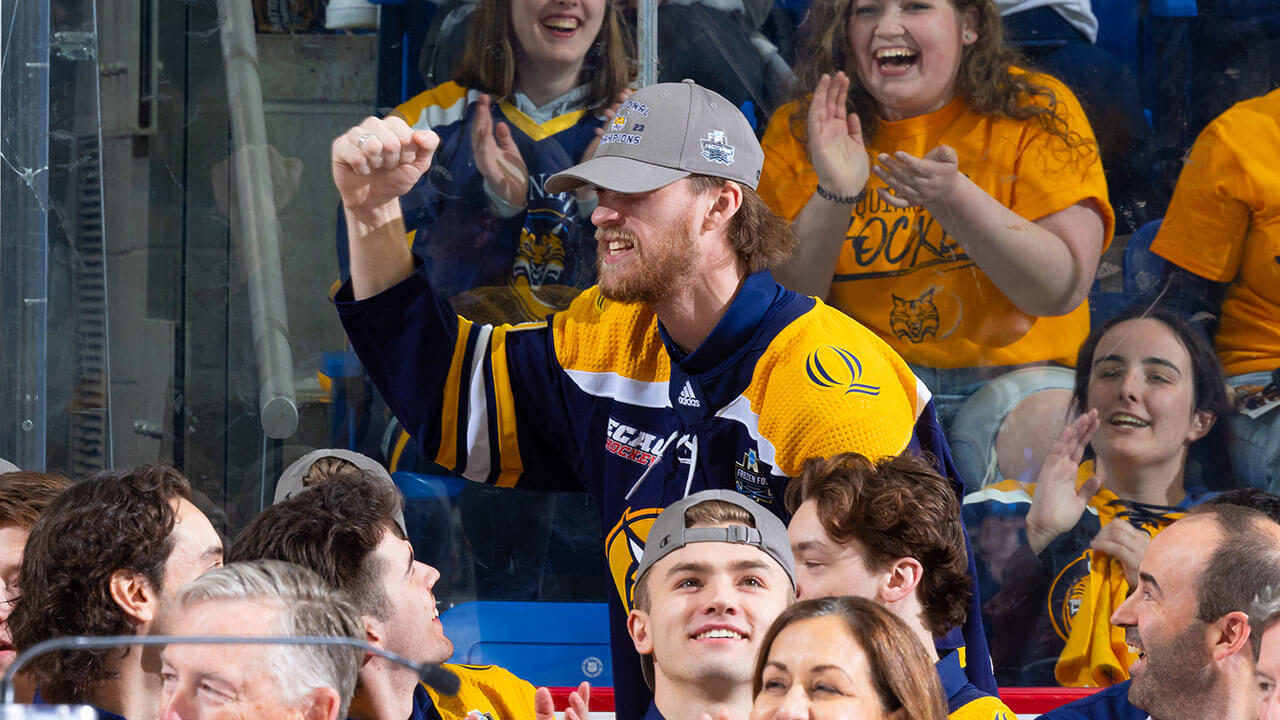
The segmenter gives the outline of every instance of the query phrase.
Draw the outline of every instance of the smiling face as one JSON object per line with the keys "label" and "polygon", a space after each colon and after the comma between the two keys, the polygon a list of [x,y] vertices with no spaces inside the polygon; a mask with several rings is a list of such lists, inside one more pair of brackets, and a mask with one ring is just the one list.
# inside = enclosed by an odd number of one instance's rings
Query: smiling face
{"label": "smiling face", "polygon": [[516,40],[522,53],[518,73],[578,73],[589,50],[600,31],[605,11],[605,0],[511,0],[511,21]]}
{"label": "smiling face", "polygon": [[763,670],[761,691],[755,699],[749,720],[881,720],[890,716],[883,707],[873,685],[871,668],[865,651],[848,631],[842,619],[831,614],[792,622],[775,637]]}
{"label": "smiling face", "polygon": [[367,562],[377,562],[381,568],[382,588],[385,593],[382,618],[372,618],[382,631],[381,643],[386,649],[421,662],[442,663],[452,655],[454,645],[445,635],[432,589],[441,575],[435,568],[415,560],[411,543],[387,531]]}
{"label": "smiling face", "polygon": [[1087,407],[1098,411],[1100,427],[1091,442],[1100,460],[1111,464],[1142,465],[1167,464],[1182,468],[1189,445],[1205,435],[1213,425],[1213,414],[1194,409],[1194,380],[1189,352],[1170,328],[1156,319],[1138,318],[1118,323],[1099,339],[1094,353],[1087,394]]}
{"label": "smiling face", "polygon": [[655,688],[713,682],[749,685],[758,643],[770,624],[792,600],[790,582],[784,570],[771,556],[753,546],[733,543],[694,542],[665,556],[646,571],[643,581],[647,586],[647,610],[634,609],[627,623],[638,653],[653,655]]}
{"label": "smiling face", "polygon": [[796,510],[788,526],[788,535],[796,564],[797,598],[804,599],[850,595],[880,602],[879,588],[883,576],[868,567],[866,550],[856,538],[846,543],[838,543],[827,534],[819,518],[817,500],[810,499],[801,504]]}
{"label": "smiling face", "polygon": [[948,0],[853,0],[846,33],[850,56],[860,82],[876,101],[880,115],[890,121],[926,114],[942,108],[954,97],[963,48],[975,43],[976,12],[967,10],[962,16]]}
{"label": "smiling face", "polygon": [[1262,634],[1260,649],[1256,669],[1256,675],[1262,702],[1259,720],[1280,720],[1280,691],[1277,686],[1280,682],[1280,624],[1273,624]]}
{"label": "smiling face", "polygon": [[[218,645],[172,644],[163,649],[161,674],[163,685],[161,707],[161,720],[246,720],[260,718],[277,718],[284,720],[308,717],[305,697],[301,708],[286,704],[267,662],[269,651],[258,645]],[[271,635],[276,627],[280,607],[266,602],[242,600],[208,600],[195,604],[176,614],[172,630],[178,635]]]}
{"label": "smiling face", "polygon": [[691,192],[688,179],[684,179],[647,193],[623,193],[600,189],[599,203],[592,215],[592,222],[596,225],[598,282],[601,291],[606,297],[621,302],[641,302],[656,304],[668,299],[696,261],[695,224],[702,197]]}
{"label": "smiling face", "polygon": [[1128,697],[1133,704],[1157,717],[1179,717],[1185,700],[1206,697],[1215,680],[1215,671],[1206,638],[1207,624],[1198,619],[1197,583],[1209,559],[1221,540],[1221,533],[1212,517],[1192,516],[1177,521],[1153,538],[1139,569],[1139,583],[1135,590],[1113,614],[1112,624],[1126,628],[1126,640],[1139,658],[1130,668],[1132,679]]}

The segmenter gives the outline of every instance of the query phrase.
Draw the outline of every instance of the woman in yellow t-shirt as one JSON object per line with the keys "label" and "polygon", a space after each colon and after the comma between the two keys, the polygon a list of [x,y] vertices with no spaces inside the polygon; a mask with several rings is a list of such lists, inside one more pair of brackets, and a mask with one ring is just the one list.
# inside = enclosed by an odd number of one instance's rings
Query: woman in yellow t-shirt
{"label": "woman in yellow t-shirt", "polygon": [[[800,242],[791,261],[774,272],[787,287],[826,299],[883,336],[913,367],[935,394],[944,428],[965,398],[990,379],[1018,366],[1056,362],[1068,366],[1089,328],[1086,296],[1115,222],[1092,132],[1073,93],[1055,79],[1014,68],[1014,54],[1002,44],[999,13],[990,0],[816,0],[809,13],[810,39],[797,70],[799,98],[773,115],[762,144],[766,154],[760,193],[776,212],[791,220]],[[1066,392],[1058,395],[1058,409],[1065,409]]]}

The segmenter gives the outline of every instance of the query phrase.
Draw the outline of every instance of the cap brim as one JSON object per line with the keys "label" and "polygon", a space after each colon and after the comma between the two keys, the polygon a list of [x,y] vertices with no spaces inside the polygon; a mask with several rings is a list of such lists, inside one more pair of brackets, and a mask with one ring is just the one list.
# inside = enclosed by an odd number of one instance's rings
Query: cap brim
{"label": "cap brim", "polygon": [[553,175],[545,184],[547,191],[554,193],[566,192],[584,185],[592,185],[617,192],[628,193],[649,192],[663,187],[690,175],[688,171],[660,166],[629,158],[616,156],[597,157]]}

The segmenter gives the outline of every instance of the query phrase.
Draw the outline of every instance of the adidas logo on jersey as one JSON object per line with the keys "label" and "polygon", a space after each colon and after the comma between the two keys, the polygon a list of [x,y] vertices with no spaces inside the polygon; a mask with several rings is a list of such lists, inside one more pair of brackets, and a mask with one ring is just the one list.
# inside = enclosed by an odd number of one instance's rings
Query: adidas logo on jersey
{"label": "adidas logo on jersey", "polygon": [[702,407],[688,380],[686,382],[677,399],[680,404],[689,407]]}

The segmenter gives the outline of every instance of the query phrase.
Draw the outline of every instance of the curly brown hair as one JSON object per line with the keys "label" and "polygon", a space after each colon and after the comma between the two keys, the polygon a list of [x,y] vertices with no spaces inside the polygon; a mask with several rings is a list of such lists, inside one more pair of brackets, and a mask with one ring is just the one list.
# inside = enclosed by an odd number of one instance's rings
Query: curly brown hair
{"label": "curly brown hair", "polygon": [[28,530],[33,527],[40,514],[51,501],[72,484],[69,480],[59,475],[32,471],[17,471],[0,475],[0,527],[16,526]]}
{"label": "curly brown hair", "polygon": [[898,558],[910,557],[920,561],[924,572],[918,590],[928,627],[937,636],[965,622],[971,586],[967,573],[967,555],[959,502],[949,480],[938,474],[924,458],[910,455],[883,458],[874,463],[861,454],[850,452],[827,458],[809,458],[802,468],[801,477],[789,484],[784,500],[791,513],[808,499],[816,500],[818,517],[828,536],[840,544],[856,540],[867,550],[866,567],[878,572]]}
{"label": "curly brown hair", "polygon": [[[976,41],[963,49],[955,85],[956,93],[970,110],[986,117],[1005,117],[1016,120],[1034,119],[1049,133],[1060,139],[1073,151],[1096,152],[1096,143],[1070,128],[1059,109],[1059,99],[1053,89],[1035,79],[1034,75],[1012,69],[1025,63],[1020,53],[1004,44],[1001,16],[993,0],[948,0],[958,14],[974,12]],[[858,115],[867,143],[873,138],[879,121],[877,103],[858,79],[847,44],[847,27],[855,0],[814,0],[802,30],[806,40],[801,43],[802,55],[797,64],[795,90],[799,108],[790,118],[790,131],[801,143],[806,141],[806,120],[811,97],[822,75],[842,70],[851,77],[847,108]]]}
{"label": "curly brown hair", "polygon": [[857,643],[866,657],[871,686],[875,689],[882,714],[902,720],[946,720],[947,706],[938,674],[926,650],[905,623],[889,610],[867,599],[849,596],[801,600],[783,611],[770,627],[763,638],[753,674],[753,696],[759,696],[763,687],[763,675],[773,644],[784,629],[795,622],[831,615],[842,620],[850,639]]}
{"label": "curly brown hair", "polygon": [[[107,471],[66,489],[48,505],[33,526],[25,549],[20,576],[21,593],[8,620],[14,646],[21,650],[53,637],[69,635],[123,635],[136,633],[136,625],[110,595],[111,575],[122,569],[143,576],[157,591],[163,588],[164,564],[172,550],[178,500],[191,500],[189,481],[173,467],[146,464],[128,472]],[[62,703],[84,699],[95,685],[117,677],[110,665],[131,650],[104,649],[45,654],[27,664],[47,701]]]}
{"label": "curly brown hair", "polygon": [[[514,96],[517,71],[521,53],[511,21],[511,0],[479,0],[469,22],[468,35],[461,60],[452,78],[461,85],[494,95],[495,100],[510,99]],[[601,109],[615,103],[634,75],[631,36],[615,2],[607,1],[600,31],[587,53],[579,76],[589,85],[585,106],[589,109]]]}
{"label": "curly brown hair", "polygon": [[339,469],[328,479],[264,510],[237,535],[229,553],[228,562],[268,559],[290,562],[316,572],[332,586],[351,595],[363,614],[384,619],[386,602],[381,563],[371,557],[387,532],[403,539],[396,517],[401,510],[402,500],[396,489],[384,480],[372,477],[355,466]]}
{"label": "curly brown hair", "polygon": [[[796,238],[789,223],[777,216],[768,206],[756,191],[747,186],[739,184],[743,194],[742,204],[731,220],[729,235],[733,248],[749,274],[773,267],[789,259],[794,249]],[[697,195],[717,189],[731,181],[718,177],[694,174],[689,177],[691,191]]]}

